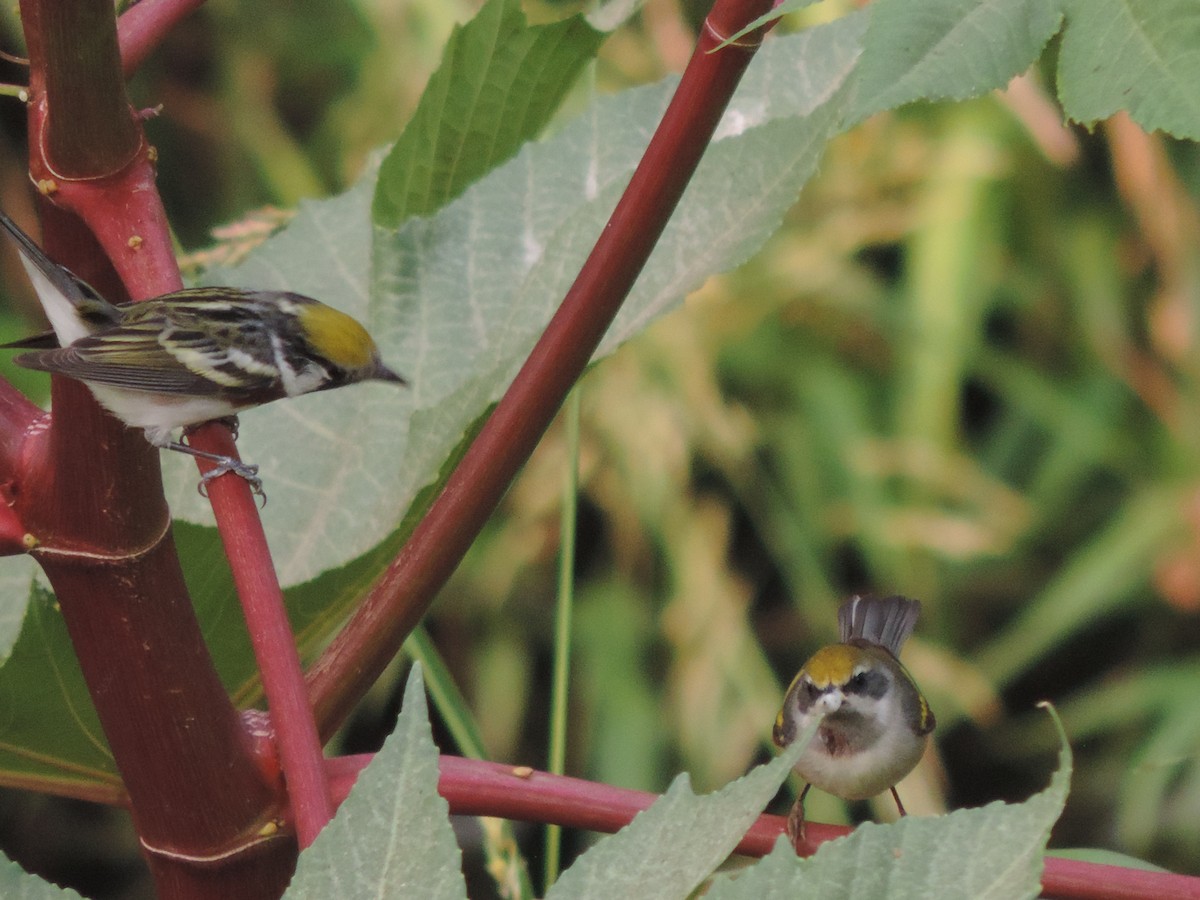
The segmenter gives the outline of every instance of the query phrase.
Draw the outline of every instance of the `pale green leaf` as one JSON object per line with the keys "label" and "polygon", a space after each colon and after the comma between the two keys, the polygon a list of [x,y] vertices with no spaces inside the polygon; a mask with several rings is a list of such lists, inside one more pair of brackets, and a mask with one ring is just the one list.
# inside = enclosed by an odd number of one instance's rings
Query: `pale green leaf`
{"label": "pale green leaf", "polygon": [[1200,83],[1200,5],[1193,0],[1064,0],[1068,22],[1059,57],[1058,92],[1069,118],[1089,124],[1125,109],[1146,131],[1161,130],[1181,138],[1200,140],[1200,95],[1195,87]]}
{"label": "pale green leaf", "polygon": [[288,900],[365,900],[385,897],[394,900],[456,900],[467,896],[461,869],[461,855],[448,816],[448,804],[438,793],[438,751],[430,730],[424,687],[419,665],[414,665],[407,684],[402,709],[395,731],[369,765],[360,774],[354,789],[310,848],[301,854],[295,876],[284,897]]}
{"label": "pale green leaf", "polygon": [[70,889],[64,889],[26,872],[16,863],[0,855],[0,896],[8,900],[70,900],[76,898],[83,900],[80,894]]}
{"label": "pale green leaf", "polygon": [[0,661],[6,660],[19,634],[29,600],[31,587],[38,568],[30,556],[19,556],[5,559],[0,564]]}
{"label": "pale green leaf", "polygon": [[1063,15],[1057,0],[878,0],[870,6],[871,22],[866,36],[858,79],[858,93],[853,118],[856,122],[876,112],[919,100],[965,99],[1002,87],[1033,64],[1058,28]]}
{"label": "pale green leaf", "polygon": [[[551,140],[528,147],[431,218],[372,235],[369,214],[373,177],[336,199],[303,205],[294,222],[235,271],[210,272],[208,281],[294,290],[323,299],[368,323],[386,361],[412,381],[411,388],[368,384],[272,404],[242,416],[241,453],[260,466],[269,500],[263,512],[281,581],[292,586],[366,553],[395,529],[417,493],[438,477],[449,454],[505,387],[551,314],[611,212],[674,88],[674,80],[599,100]],[[845,84],[857,60],[865,16],[854,15],[797,36],[770,42],[750,69],[679,209],[601,349],[606,353],[682,300],[711,274],[734,267],[750,256],[776,228],[841,123]],[[169,500],[176,518],[211,522],[211,512],[196,491],[195,465],[165,453]],[[371,241],[375,243],[375,288],[368,304]]]}
{"label": "pale green leaf", "polygon": [[700,797],[693,793],[686,773],[677,777],[663,796],[618,833],[605,838],[582,855],[549,890],[545,900],[607,900],[614,897],[635,897],[639,900],[681,900],[726,859],[778,789],[816,731],[817,721],[773,760],[718,791]]}
{"label": "pale green leaf", "polygon": [[823,844],[814,856],[800,859],[784,837],[761,862],[735,875],[719,875],[706,896],[709,900],[922,900],[933,897],[943,900],[1013,900],[1040,895],[1044,852],[1051,828],[1064,808],[1072,767],[1070,751],[1059,727],[1062,740],[1058,769],[1047,789],[1017,806],[996,802],[979,809],[960,810],[941,817],[907,817],[891,825],[863,824],[846,837]]}

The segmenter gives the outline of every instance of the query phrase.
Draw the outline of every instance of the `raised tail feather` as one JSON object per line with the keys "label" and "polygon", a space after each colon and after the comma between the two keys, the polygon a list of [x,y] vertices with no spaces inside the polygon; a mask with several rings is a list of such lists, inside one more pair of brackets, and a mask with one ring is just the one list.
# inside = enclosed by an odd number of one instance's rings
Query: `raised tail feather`
{"label": "raised tail feather", "polygon": [[857,595],[842,603],[838,614],[840,638],[843,643],[856,639],[862,639],[882,646],[898,657],[903,644],[912,633],[920,613],[920,604],[917,600],[897,595],[884,598]]}

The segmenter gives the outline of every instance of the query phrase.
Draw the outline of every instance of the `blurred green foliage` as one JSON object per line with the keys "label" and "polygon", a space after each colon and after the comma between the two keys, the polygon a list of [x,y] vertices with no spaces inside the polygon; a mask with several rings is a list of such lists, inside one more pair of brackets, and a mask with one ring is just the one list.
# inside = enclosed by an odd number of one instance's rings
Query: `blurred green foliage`
{"label": "blurred green foliage", "polygon": [[[685,768],[703,791],[722,784],[768,753],[770,727],[787,681],[810,652],[833,636],[837,602],[853,591],[901,592],[921,598],[925,612],[905,659],[940,717],[936,751],[900,789],[913,814],[1024,796],[1044,783],[1057,745],[1036,700],[1055,701],[1077,750],[1073,790],[1053,845],[1111,847],[1179,870],[1200,872],[1200,724],[1194,698],[1200,674],[1200,363],[1196,350],[1200,268],[1200,156],[1193,145],[1145,135],[1120,118],[1090,132],[1065,128],[1037,71],[999,97],[878,116],[837,140],[783,228],[754,262],[710,285],[584,378],[577,622],[568,773],[658,791]],[[203,246],[213,225],[347,186],[374,148],[397,137],[466,2],[249,3],[213,0],[181,25],[133,83],[135,103],[164,108],[147,129],[159,150],[160,188],[184,246]],[[564,438],[553,429],[435,608],[427,626],[472,708],[490,756],[538,766],[544,759]],[[686,61],[693,36],[674,3],[653,2],[604,46],[595,79],[600,91],[652,79]],[[14,102],[4,112],[0,167],[6,210],[26,204],[20,112]],[[824,820],[866,813],[814,795],[809,816]],[[369,708],[347,735],[347,746],[372,743]],[[830,1],[809,14],[828,17],[851,4]],[[380,689],[375,719],[390,705]]]}
{"label": "blurred green foliage", "polygon": [[[1144,134],[1121,119],[1089,132],[1064,128],[1038,71],[1000,97],[878,117],[836,141],[783,229],[751,265],[716,280],[583,381],[583,486],[571,772],[622,785],[659,789],[680,768],[714,788],[763,755],[781,692],[806,655],[833,636],[836,604],[853,591],[903,592],[921,598],[926,611],[905,657],[939,714],[938,752],[900,789],[910,810],[924,812],[1029,794],[1051,765],[1052,732],[1032,711],[1041,698],[1059,704],[1079,754],[1074,789],[1055,843],[1116,848],[1185,871],[1200,871],[1200,723],[1193,701],[1200,634],[1196,310],[1200,279],[1194,146]],[[551,433],[436,609],[430,627],[460,678],[493,755],[535,764],[542,759],[563,435]],[[870,815],[815,796],[814,816]]]}

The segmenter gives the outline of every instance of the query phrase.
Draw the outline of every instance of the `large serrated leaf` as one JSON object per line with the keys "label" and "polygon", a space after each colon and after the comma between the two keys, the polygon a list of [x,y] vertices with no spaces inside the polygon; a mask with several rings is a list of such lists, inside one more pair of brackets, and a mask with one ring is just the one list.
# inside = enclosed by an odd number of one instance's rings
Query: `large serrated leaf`
{"label": "large serrated leaf", "polygon": [[[412,389],[370,384],[274,404],[243,416],[241,445],[244,456],[260,465],[270,500],[263,512],[282,583],[295,585],[370,551],[393,531],[416,494],[440,474],[447,456],[502,391],[555,307],[605,222],[674,89],[674,80],[596,101],[583,116],[544,144],[530,145],[433,217],[375,234],[376,287],[369,302],[366,287],[371,229],[368,211],[373,180],[369,177],[341,198],[303,205],[293,224],[235,271],[211,272],[211,281],[293,290],[320,297],[369,323],[387,362],[412,380]],[[865,18],[857,14],[808,33],[771,42],[748,73],[699,172],[601,350],[607,353],[712,275],[746,259],[775,228],[841,123],[845,84],[857,59]],[[194,465],[164,456],[173,513],[188,521],[211,522],[211,512],[197,493]]]}
{"label": "large serrated leaf", "polygon": [[285,895],[286,900],[362,900],[385,897],[400,900],[466,900],[466,887],[461,871],[461,855],[448,816],[448,804],[438,793],[438,750],[432,739],[420,665],[413,665],[396,729],[369,765],[360,774],[353,790],[310,848],[301,853],[295,876]]}
{"label": "large serrated leaf", "polygon": [[726,859],[775,793],[816,731],[816,722],[773,760],[714,793],[698,797],[692,792],[687,774],[678,775],[664,795],[617,834],[606,837],[580,857],[547,893],[546,900],[606,900],[613,897],[635,897],[641,900],[683,900],[718,866]]}
{"label": "large serrated leaf", "polygon": [[16,863],[0,855],[0,896],[8,900],[83,900],[82,896],[73,890],[62,888],[26,872]]}
{"label": "large serrated leaf", "polygon": [[1178,137],[1200,140],[1200,95],[1195,88],[1200,80],[1200,5],[1192,0],[1063,0],[1068,18],[1059,59],[1058,92],[1069,118],[1089,124],[1125,109],[1146,131],[1161,130]]}
{"label": "large serrated leaf", "polygon": [[1034,63],[1059,26],[1063,16],[1057,0],[878,0],[870,6],[871,23],[866,36],[858,78],[858,95],[852,120],[858,121],[876,112],[919,100],[967,99],[1001,87]]}
{"label": "large serrated leaf", "polygon": [[719,875],[707,895],[710,900],[905,900],[936,897],[940,900],[1012,900],[1039,895],[1045,845],[1066,801],[1072,765],[1070,750],[1059,725],[1062,743],[1058,768],[1048,788],[1018,806],[996,802],[979,809],[961,810],[939,817],[907,817],[891,825],[864,824],[847,837],[823,844],[814,856],[800,859],[785,838],[780,840],[770,854],[754,866],[735,875]]}

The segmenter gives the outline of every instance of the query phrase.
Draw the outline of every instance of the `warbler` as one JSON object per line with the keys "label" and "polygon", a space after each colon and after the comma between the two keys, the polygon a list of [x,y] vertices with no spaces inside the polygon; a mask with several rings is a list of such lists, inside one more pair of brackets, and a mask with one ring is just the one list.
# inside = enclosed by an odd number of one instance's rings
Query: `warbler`
{"label": "warbler", "polygon": [[130,427],[142,428],[149,444],[213,461],[217,466],[204,475],[201,484],[229,470],[247,479],[258,493],[262,489],[256,466],[200,450],[172,438],[177,428],[187,430],[211,420],[233,418],[238,412],[275,400],[370,380],[407,384],[406,380],[383,364],[377,346],[364,327],[353,318],[313,298],[290,292],[211,287],[181,290],[136,303],[113,304],[63,266],[54,262],[2,211],[0,224],[14,240],[53,331],[0,346],[37,349],[14,358],[18,365],[68,376],[84,383],[102,406]]}
{"label": "warbler", "polygon": [[773,741],[780,747],[788,746],[815,716],[824,716],[816,734],[794,769],[807,782],[788,816],[788,835],[798,849],[804,834],[804,799],[812,786],[847,800],[867,799],[890,789],[901,815],[906,813],[894,786],[913,769],[922,757],[937,720],[922,693],[898,657],[919,616],[920,602],[900,596],[881,598],[855,595],[841,605],[838,614],[840,643],[821,648],[804,664],[788,689],[773,729]]}

